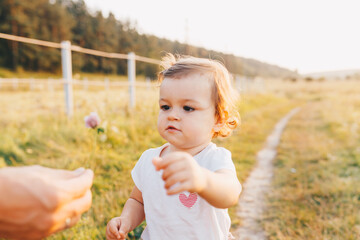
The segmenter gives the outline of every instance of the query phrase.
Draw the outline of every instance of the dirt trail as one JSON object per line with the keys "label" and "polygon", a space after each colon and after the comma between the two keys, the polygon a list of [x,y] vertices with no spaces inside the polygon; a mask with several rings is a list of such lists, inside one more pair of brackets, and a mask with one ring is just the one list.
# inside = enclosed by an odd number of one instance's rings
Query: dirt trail
{"label": "dirt trail", "polygon": [[242,226],[234,232],[234,238],[241,240],[261,240],[266,239],[265,233],[260,224],[265,206],[265,195],[269,189],[273,173],[273,160],[277,153],[276,149],[280,141],[281,134],[290,118],[300,110],[296,108],[291,111],[277,123],[272,133],[268,136],[265,147],[257,153],[257,164],[253,171],[250,174],[243,186],[243,191],[240,197],[239,203],[239,209],[237,213],[242,218]]}

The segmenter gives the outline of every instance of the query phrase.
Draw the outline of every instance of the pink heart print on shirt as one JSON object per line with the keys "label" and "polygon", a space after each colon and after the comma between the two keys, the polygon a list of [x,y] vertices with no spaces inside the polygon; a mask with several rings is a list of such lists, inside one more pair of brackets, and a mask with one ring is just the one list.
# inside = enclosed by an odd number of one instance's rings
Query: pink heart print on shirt
{"label": "pink heart print on shirt", "polygon": [[196,193],[190,193],[189,196],[184,195],[186,194],[181,193],[180,195],[179,193],[179,199],[182,204],[186,207],[190,208],[196,203],[197,199],[198,198]]}

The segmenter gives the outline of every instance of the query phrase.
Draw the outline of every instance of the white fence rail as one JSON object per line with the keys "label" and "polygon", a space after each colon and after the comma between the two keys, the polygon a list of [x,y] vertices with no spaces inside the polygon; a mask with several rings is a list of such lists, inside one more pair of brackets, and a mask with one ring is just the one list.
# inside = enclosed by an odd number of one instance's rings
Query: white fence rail
{"label": "white fence rail", "polygon": [[[69,118],[73,115],[73,85],[82,85],[86,91],[90,85],[103,86],[105,90],[109,90],[110,87],[114,86],[129,87],[129,103],[131,108],[135,106],[136,102],[135,87],[140,86],[150,87],[150,79],[143,83],[136,82],[136,61],[139,61],[151,64],[160,64],[159,60],[136,55],[132,52],[127,54],[103,52],[96,50],[83,48],[79,46],[71,45],[70,41],[64,41],[60,43],[51,42],[0,33],[0,38],[15,41],[32,44],[54,48],[61,49],[62,74],[63,78],[58,80],[52,79],[43,80],[25,79],[19,79],[15,78],[11,79],[0,79],[0,90],[2,85],[10,82],[13,89],[18,89],[20,84],[29,84],[29,90],[35,90],[39,86],[45,86],[45,84],[40,82],[46,82],[47,88],[48,90],[52,91],[56,85],[63,85],[64,88],[66,112]],[[72,62],[71,53],[72,51],[109,58],[120,59],[128,59],[128,83],[122,82],[113,82],[106,79],[103,81],[89,81],[85,79],[81,81],[74,80],[72,74]],[[254,89],[258,92],[264,90],[264,81],[261,79],[252,79],[238,76],[234,76],[234,84],[240,93],[254,91]]]}
{"label": "white fence rail", "polygon": [[[135,90],[136,72],[135,61],[140,61],[152,64],[158,64],[161,62],[158,60],[149,58],[141,56],[137,56],[131,52],[127,54],[114,53],[104,52],[96,50],[83,48],[79,46],[75,46],[71,45],[70,41],[64,41],[60,43],[57,43],[28,38],[1,33],[0,34],[0,38],[20,42],[61,49],[61,55],[62,69],[65,98],[66,108],[66,113],[70,118],[73,114],[73,86],[72,71],[71,52],[74,51],[82,53],[87,54],[110,58],[121,59],[128,59],[128,77],[129,83],[130,103],[130,107],[134,107],[136,103]],[[14,89],[18,83],[14,81]],[[109,83],[106,85],[109,86]]]}
{"label": "white fence rail", "polygon": [[[53,91],[62,87],[66,82],[64,79],[58,78],[39,79],[29,78],[0,78],[0,91],[5,89],[10,90],[17,90],[24,89],[32,91],[36,91],[43,90]],[[86,77],[82,80],[73,79],[71,84],[75,87],[78,87],[78,89],[89,90],[89,87],[103,87],[103,90],[109,90],[115,87],[118,88],[128,88],[130,85],[130,83],[126,81],[110,81],[107,77],[103,80],[93,80],[89,81]],[[149,89],[158,85],[151,81],[148,77],[145,82],[141,82],[137,81],[134,83],[134,87],[140,87]]]}
{"label": "white fence rail", "polygon": [[[22,90],[37,91],[42,90],[53,91],[62,87],[66,82],[64,79],[60,78],[37,79],[31,78],[0,78],[0,90]],[[82,80],[76,79],[72,79],[72,84],[77,90],[81,89],[87,91],[85,90],[90,90],[91,87],[97,87],[101,90],[105,90],[107,91],[114,88],[129,88],[131,84],[129,81],[110,81],[107,77],[102,80],[89,80],[86,76]],[[246,77],[240,76],[234,76],[234,86],[238,92],[242,94],[251,93],[260,93],[266,91],[264,80],[260,78],[256,78],[254,79]],[[146,78],[145,81],[134,81],[134,87],[136,88],[140,87],[149,89],[158,86],[157,82],[150,79],[151,78]]]}

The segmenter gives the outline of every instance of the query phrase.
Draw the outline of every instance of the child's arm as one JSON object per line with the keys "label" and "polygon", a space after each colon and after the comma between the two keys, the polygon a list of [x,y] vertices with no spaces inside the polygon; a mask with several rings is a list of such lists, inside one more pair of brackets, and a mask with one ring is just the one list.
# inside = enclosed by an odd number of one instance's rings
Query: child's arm
{"label": "child's arm", "polygon": [[239,196],[241,192],[242,188],[240,183],[237,178],[236,174],[233,171],[226,169],[219,170],[215,172],[212,172],[204,168],[199,167],[204,173],[206,181],[206,184],[204,189],[198,193],[202,198],[206,199],[209,203],[215,207],[220,208],[228,208],[236,204],[237,204]]}
{"label": "child's arm", "polygon": [[175,152],[167,155],[163,158],[154,158],[153,162],[157,170],[164,169],[162,177],[165,182],[165,187],[169,195],[180,193],[184,191],[196,192],[213,206],[219,208],[227,208],[237,203],[241,190],[241,185],[238,180],[236,175],[233,171],[225,169],[214,172],[212,172],[204,168],[200,167],[190,154],[182,152]]}
{"label": "child's arm", "polygon": [[133,189],[131,194],[124,207],[120,217],[116,217],[110,220],[107,226],[106,234],[107,240],[120,239],[126,239],[127,234],[140,224],[144,220],[145,216],[143,203],[142,194],[140,190],[135,186]]}

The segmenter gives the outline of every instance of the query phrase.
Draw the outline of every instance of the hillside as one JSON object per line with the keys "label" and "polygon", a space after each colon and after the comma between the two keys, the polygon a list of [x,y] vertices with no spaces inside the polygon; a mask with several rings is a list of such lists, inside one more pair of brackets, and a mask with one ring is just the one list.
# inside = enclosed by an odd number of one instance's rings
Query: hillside
{"label": "hillside", "polygon": [[330,71],[324,72],[319,72],[304,74],[305,77],[320,78],[331,79],[329,80],[338,79],[345,79],[351,77],[355,78],[360,78],[360,69],[349,69],[347,70]]}
{"label": "hillside", "polygon": [[[0,32],[20,36],[55,42],[60,42],[64,40],[70,40],[72,44],[87,48],[108,52],[125,53],[134,52],[138,55],[158,59],[166,52],[183,54],[206,58],[210,57],[222,61],[231,73],[252,77],[256,76],[269,77],[286,77],[298,75],[295,72],[269,64],[254,60],[189,45],[157,37],[152,35],[140,34],[136,25],[129,21],[118,21],[111,12],[108,17],[104,17],[100,11],[94,13],[90,12],[83,0],[62,0],[48,2],[48,0],[16,1],[5,0],[0,2]],[[61,72],[60,50],[52,49],[0,39],[0,67],[16,70],[21,69],[29,71]],[[73,53],[73,71],[78,72],[84,72],[126,75],[127,67],[126,61],[109,59],[77,53]],[[158,71],[158,67],[154,65],[139,63],[136,70],[138,74],[154,77]]]}
{"label": "hillside", "polygon": [[282,78],[291,77],[298,77],[298,73],[285,68],[270,64],[266,63],[253,59],[241,58],[244,62],[244,75],[249,76],[253,76],[272,77],[278,77]]}

